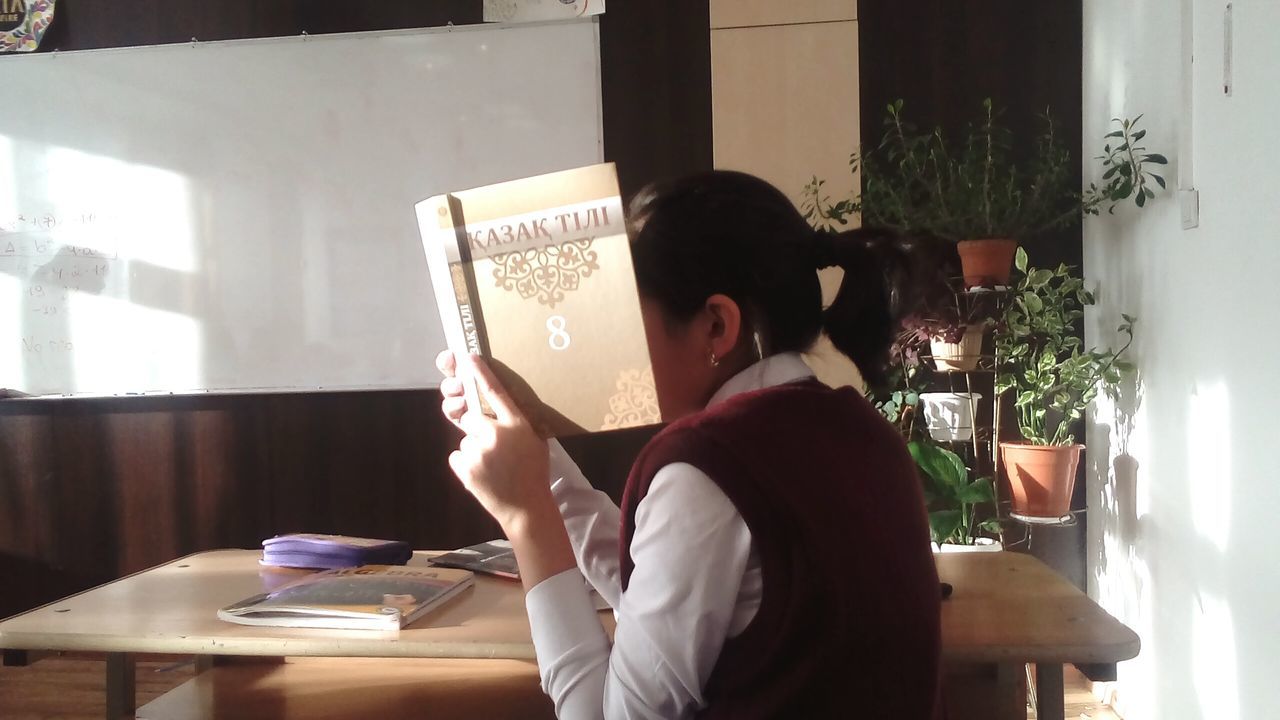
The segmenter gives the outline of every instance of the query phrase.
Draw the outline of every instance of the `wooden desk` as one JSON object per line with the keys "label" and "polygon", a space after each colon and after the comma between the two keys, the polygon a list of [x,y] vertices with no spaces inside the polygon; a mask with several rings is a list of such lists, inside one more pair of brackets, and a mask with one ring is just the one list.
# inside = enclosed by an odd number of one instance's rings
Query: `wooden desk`
{"label": "wooden desk", "polygon": [[1063,664],[1076,664],[1088,676],[1096,680],[1115,679],[1115,663],[1135,657],[1141,648],[1139,636],[1034,557],[1014,552],[941,554],[935,556],[940,578],[954,586],[953,596],[942,604],[942,643],[944,661],[992,665],[1008,678],[1026,663],[1036,663],[1037,716],[1039,720],[1063,720]]}
{"label": "wooden desk", "polygon": [[[166,653],[199,656],[319,656],[535,659],[520,586],[513,582],[477,576],[475,587],[392,637],[371,632],[262,628],[225,623],[216,618],[216,609],[266,589],[280,577],[258,567],[259,550],[223,550],[195,554],[122,579],[0,622],[0,648],[108,652],[108,717],[125,717],[133,710],[131,653]],[[1037,664],[1040,719],[1063,718],[1061,669],[1064,662],[1085,665],[1095,674],[1114,670],[1115,663],[1137,656],[1139,637],[1030,555],[1004,552],[938,555],[939,575],[956,589],[942,607],[943,659],[1010,669],[1031,662]],[[612,615],[600,615],[608,631],[612,629]],[[429,553],[420,553],[413,562],[424,563]]]}

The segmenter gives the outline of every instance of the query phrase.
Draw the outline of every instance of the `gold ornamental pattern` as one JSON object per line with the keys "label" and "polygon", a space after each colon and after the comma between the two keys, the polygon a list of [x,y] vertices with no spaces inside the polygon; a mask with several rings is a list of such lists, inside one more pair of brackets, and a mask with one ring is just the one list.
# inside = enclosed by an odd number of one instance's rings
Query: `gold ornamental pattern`
{"label": "gold ornamental pattern", "polygon": [[581,239],[558,244],[494,255],[490,258],[494,263],[493,275],[498,286],[504,290],[516,290],[522,299],[536,298],[538,302],[552,309],[564,299],[567,293],[575,291],[581,286],[583,280],[599,269],[597,252],[591,249],[594,239]]}
{"label": "gold ornamental pattern", "polygon": [[618,392],[609,398],[610,411],[606,416],[601,429],[607,430],[660,423],[661,416],[652,369],[647,367],[643,371],[635,370],[623,370],[616,383]]}

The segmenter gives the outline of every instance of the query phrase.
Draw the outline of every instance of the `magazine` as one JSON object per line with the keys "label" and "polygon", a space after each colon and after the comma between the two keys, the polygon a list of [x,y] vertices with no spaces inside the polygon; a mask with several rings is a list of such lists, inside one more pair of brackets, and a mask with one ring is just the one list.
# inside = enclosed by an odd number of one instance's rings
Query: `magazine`
{"label": "magazine", "polygon": [[452,568],[367,565],[361,567],[332,569],[304,576],[270,592],[254,596],[219,610],[218,618],[240,624],[285,627],[385,630],[397,630],[409,624],[474,583],[472,572]]}

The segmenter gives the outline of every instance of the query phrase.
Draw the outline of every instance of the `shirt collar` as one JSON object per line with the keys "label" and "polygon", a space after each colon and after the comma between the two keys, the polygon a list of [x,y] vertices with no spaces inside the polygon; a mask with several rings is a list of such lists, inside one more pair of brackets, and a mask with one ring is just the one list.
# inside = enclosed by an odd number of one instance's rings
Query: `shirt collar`
{"label": "shirt collar", "polygon": [[718,404],[740,393],[767,388],[813,377],[814,373],[805,363],[799,353],[790,352],[776,354],[760,360],[737,374],[724,383],[713,395],[708,403],[708,407]]}

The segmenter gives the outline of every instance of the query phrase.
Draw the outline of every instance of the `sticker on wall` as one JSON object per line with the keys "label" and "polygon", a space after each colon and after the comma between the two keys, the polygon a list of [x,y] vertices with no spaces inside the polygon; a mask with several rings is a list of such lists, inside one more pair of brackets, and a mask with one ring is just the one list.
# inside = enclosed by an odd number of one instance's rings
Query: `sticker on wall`
{"label": "sticker on wall", "polygon": [[574,18],[601,14],[605,12],[605,0],[483,0],[483,21],[488,22],[531,22]]}
{"label": "sticker on wall", "polygon": [[53,19],[55,0],[0,0],[0,52],[29,52],[37,49],[44,34]]}

